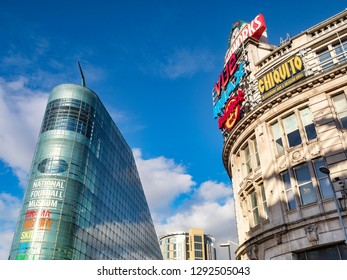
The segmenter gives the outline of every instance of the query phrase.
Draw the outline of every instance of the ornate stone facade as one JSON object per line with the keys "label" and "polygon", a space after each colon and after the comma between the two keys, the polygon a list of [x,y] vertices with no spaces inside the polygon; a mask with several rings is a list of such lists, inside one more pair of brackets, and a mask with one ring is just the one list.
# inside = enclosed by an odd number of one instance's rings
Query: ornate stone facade
{"label": "ornate stone facade", "polygon": [[[333,194],[334,189],[340,204],[343,221],[347,223],[346,210],[343,206],[345,195],[345,181],[347,177],[347,28],[347,11],[343,11],[294,37],[288,38],[279,46],[274,46],[249,38],[245,41],[238,60],[245,61],[246,73],[239,87],[245,94],[245,100],[241,109],[241,118],[230,131],[223,130],[224,139],[223,160],[226,169],[232,181],[238,230],[239,246],[236,252],[237,259],[309,259],[319,255],[323,259],[331,258],[328,251],[335,250],[334,258],[347,258],[347,248],[344,244],[345,236],[339,219]],[[318,169],[324,166],[330,169],[330,178]]]}

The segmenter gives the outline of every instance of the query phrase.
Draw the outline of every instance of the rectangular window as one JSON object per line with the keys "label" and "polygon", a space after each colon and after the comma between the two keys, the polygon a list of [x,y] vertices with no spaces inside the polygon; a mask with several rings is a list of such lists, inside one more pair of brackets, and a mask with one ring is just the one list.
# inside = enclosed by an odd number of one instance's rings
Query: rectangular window
{"label": "rectangular window", "polygon": [[202,243],[194,243],[194,248],[197,250],[202,250]]}
{"label": "rectangular window", "polygon": [[317,53],[318,58],[321,65],[322,70],[325,70],[329,68],[334,65],[331,54],[330,53],[329,49],[326,49]]}
{"label": "rectangular window", "polygon": [[303,164],[299,166],[294,168],[294,171],[297,182],[299,188],[302,205],[304,205],[315,202],[317,201],[317,197],[313,186],[311,177],[308,165],[307,164]]}
{"label": "rectangular window", "polygon": [[294,195],[290,180],[290,176],[288,171],[286,171],[281,174],[283,183],[284,183],[284,187],[287,199],[287,201],[288,209],[291,210],[296,208],[296,204]]}
{"label": "rectangular window", "polygon": [[301,139],[298,124],[297,119],[295,113],[292,114],[283,119],[284,123],[285,133],[286,133],[289,147],[294,147],[301,144]]}
{"label": "rectangular window", "polygon": [[257,199],[257,195],[255,191],[254,191],[250,194],[251,200],[251,204],[253,219],[253,226],[255,226],[259,224],[260,223],[260,219],[258,206]]}
{"label": "rectangular window", "polygon": [[343,41],[333,46],[333,47],[335,51],[336,57],[339,62],[340,63],[346,61],[347,55],[347,41]]}
{"label": "rectangular window", "polygon": [[338,118],[343,128],[347,128],[347,103],[346,98],[344,93],[337,95],[332,98],[335,110]]}
{"label": "rectangular window", "polygon": [[333,197],[333,188],[330,182],[330,180],[327,174],[322,173],[319,169],[321,167],[326,167],[326,165],[324,159],[321,158],[313,161],[314,165],[315,172],[316,174],[319,187],[321,195],[323,199]]}
{"label": "rectangular window", "polygon": [[306,136],[306,137],[308,141],[316,138],[317,136],[317,135],[314,123],[313,122],[313,118],[310,110],[307,106],[307,108],[301,109],[300,112],[301,119],[303,124]]}
{"label": "rectangular window", "polygon": [[249,145],[247,145],[244,150],[245,156],[245,162],[247,174],[251,173],[253,169],[252,170],[251,154]]}
{"label": "rectangular window", "polygon": [[263,183],[261,184],[260,185],[262,200],[262,201],[264,216],[264,220],[268,219],[268,212],[269,214],[268,210],[267,201],[265,193],[265,191]]}
{"label": "rectangular window", "polygon": [[276,148],[277,154],[282,154],[284,152],[283,143],[282,141],[280,127],[278,122],[277,122],[272,125],[271,126],[274,139]]}
{"label": "rectangular window", "polygon": [[202,242],[202,236],[200,235],[194,235],[194,242]]}
{"label": "rectangular window", "polygon": [[255,139],[253,139],[254,149],[255,157],[255,161],[256,167],[259,167],[260,165],[260,160],[258,150],[257,143]]}

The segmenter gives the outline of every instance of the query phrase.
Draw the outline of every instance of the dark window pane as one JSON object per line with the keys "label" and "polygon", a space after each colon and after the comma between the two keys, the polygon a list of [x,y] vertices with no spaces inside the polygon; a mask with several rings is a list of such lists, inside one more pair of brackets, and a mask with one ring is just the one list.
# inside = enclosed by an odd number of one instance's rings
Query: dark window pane
{"label": "dark window pane", "polygon": [[288,134],[287,133],[289,145],[291,147],[293,147],[301,144],[301,139],[300,135],[299,130],[297,130],[292,132]]}
{"label": "dark window pane", "polygon": [[295,198],[293,193],[292,190],[291,190],[287,192],[287,196],[288,206],[289,210],[291,210],[296,208]]}
{"label": "dark window pane", "polygon": [[298,184],[301,185],[308,182],[311,182],[311,178],[308,166],[305,164],[306,165],[301,165],[301,166],[294,169],[295,171]]}
{"label": "dark window pane", "polygon": [[305,253],[307,254],[307,259],[310,260],[338,260],[340,259],[339,254],[337,250],[337,246],[333,246],[333,247],[326,248]]}
{"label": "dark window pane", "polygon": [[301,144],[301,139],[299,131],[297,119],[295,114],[292,114],[282,120],[284,121],[284,123],[285,131],[287,136],[289,147],[293,147],[298,145]]}
{"label": "dark window pane", "polygon": [[312,124],[314,123],[310,124],[306,126],[305,125],[305,130],[307,138],[307,140],[311,140],[316,138],[317,136],[314,124]]}
{"label": "dark window pane", "polygon": [[332,187],[330,183],[329,178],[324,178],[319,180],[319,183],[323,199],[324,198],[329,198],[333,197],[333,192]]}
{"label": "dark window pane", "polygon": [[344,244],[340,244],[342,245],[338,245],[339,250],[340,254],[342,260],[347,260],[347,246]]}

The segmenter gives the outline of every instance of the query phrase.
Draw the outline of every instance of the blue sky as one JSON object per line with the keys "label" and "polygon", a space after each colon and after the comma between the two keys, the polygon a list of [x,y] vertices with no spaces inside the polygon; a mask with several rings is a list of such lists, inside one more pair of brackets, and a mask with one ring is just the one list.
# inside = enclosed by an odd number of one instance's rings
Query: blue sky
{"label": "blue sky", "polygon": [[[103,1],[73,0],[52,1],[34,0],[30,1],[2,0],[0,4],[0,222],[0,259],[7,259],[21,201],[25,190],[27,177],[48,95],[53,87],[62,83],[81,83],[77,62],[81,62],[88,87],[95,91],[108,109],[123,135],[133,150],[158,235],[172,231],[187,230],[191,227],[198,227],[215,236],[217,245],[228,240],[237,241],[231,185],[221,159],[223,140],[212,112],[211,90],[222,69],[231,25],[237,20],[251,21],[260,13],[264,14],[270,44],[279,45],[280,37],[285,38],[287,33],[293,36],[346,8],[344,1],[256,1],[190,0],[162,1],[156,0]],[[227,249],[218,249],[219,259],[227,258]]]}

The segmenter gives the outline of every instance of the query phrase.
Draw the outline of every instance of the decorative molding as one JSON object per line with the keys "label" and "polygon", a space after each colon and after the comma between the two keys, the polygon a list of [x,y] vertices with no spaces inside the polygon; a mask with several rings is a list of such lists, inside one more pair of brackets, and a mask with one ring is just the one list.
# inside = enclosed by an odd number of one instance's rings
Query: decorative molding
{"label": "decorative molding", "polygon": [[318,244],[319,240],[319,238],[318,229],[316,224],[310,224],[304,228],[306,236],[309,242],[314,245],[314,244]]}
{"label": "decorative molding", "polygon": [[293,163],[297,163],[303,160],[304,159],[303,154],[303,152],[301,150],[298,150],[294,151],[291,155],[291,159]]}

